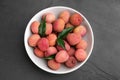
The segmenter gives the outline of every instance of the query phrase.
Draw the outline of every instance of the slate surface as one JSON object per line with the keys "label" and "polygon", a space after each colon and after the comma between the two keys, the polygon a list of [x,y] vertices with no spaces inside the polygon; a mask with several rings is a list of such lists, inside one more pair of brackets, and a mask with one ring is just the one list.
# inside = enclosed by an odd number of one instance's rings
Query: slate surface
{"label": "slate surface", "polygon": [[[120,80],[120,0],[0,0],[0,80]],[[27,24],[33,15],[37,13],[39,11],[43,9],[52,6],[67,6],[75,9],[81,12],[89,21],[92,26],[94,32],[95,42],[93,51],[91,56],[85,65],[83,66],[79,69],[71,73],[62,75],[56,75],[48,73],[40,69],[33,64],[27,55],[27,54],[25,50],[23,41],[24,39],[24,32]]]}

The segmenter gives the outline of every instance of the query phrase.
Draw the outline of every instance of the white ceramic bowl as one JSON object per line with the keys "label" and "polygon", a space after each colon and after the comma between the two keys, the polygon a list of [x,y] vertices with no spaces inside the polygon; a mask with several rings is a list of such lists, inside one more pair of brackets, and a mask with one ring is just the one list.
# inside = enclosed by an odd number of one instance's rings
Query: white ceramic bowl
{"label": "white ceramic bowl", "polygon": [[[69,73],[78,69],[79,68],[87,61],[91,54],[93,47],[94,43],[94,39],[93,32],[91,26],[86,18],[79,12],[71,8],[67,7],[59,6],[55,6],[57,7],[52,7],[44,9],[45,10],[40,11],[34,16],[32,18],[29,22],[26,28],[24,36],[24,40],[25,48],[27,52],[28,55],[34,64],[43,70],[51,73],[58,74],[62,74]],[[28,45],[28,39],[31,34],[32,34],[30,28],[31,23],[36,20],[39,21],[41,20],[41,16],[45,13],[50,12],[54,13],[57,17],[58,15],[61,11],[65,11],[63,10],[67,10],[71,13],[76,13],[74,12],[78,13],[83,17],[84,21],[84,22],[87,26],[86,25],[87,31],[87,33],[85,37],[84,36],[85,41],[86,39],[88,43],[88,47],[86,51],[87,51],[88,55],[85,61],[82,62],[77,64],[74,68],[68,68],[63,65],[62,66],[60,69],[55,71],[50,69],[51,68],[48,68],[46,61],[43,59],[36,57],[33,52],[33,48]]]}

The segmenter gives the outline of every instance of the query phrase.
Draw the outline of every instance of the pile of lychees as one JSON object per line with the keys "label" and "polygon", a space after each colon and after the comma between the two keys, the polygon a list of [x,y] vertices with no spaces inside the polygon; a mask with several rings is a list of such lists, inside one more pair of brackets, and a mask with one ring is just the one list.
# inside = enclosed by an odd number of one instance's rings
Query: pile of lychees
{"label": "pile of lychees", "polygon": [[77,13],[74,13],[70,14],[70,12],[66,10],[64,11],[62,11],[58,16],[57,18],[54,14],[55,13],[46,13],[41,17],[41,21],[36,21],[32,22],[31,26],[30,27],[31,31],[33,34],[29,37],[28,42],[29,46],[33,47],[34,49],[34,53],[37,57],[45,59],[47,62],[48,67],[53,70],[58,70],[62,64],[63,64],[69,68],[73,68],[79,61],[79,63],[83,61],[87,58],[86,47],[87,49],[87,42],[83,38],[86,34],[87,30],[86,27],[81,23],[84,21],[81,15]]}

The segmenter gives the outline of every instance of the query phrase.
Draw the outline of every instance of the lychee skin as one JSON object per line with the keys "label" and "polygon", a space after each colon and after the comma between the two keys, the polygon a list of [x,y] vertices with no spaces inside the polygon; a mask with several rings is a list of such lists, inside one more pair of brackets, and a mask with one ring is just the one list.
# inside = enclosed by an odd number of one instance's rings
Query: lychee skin
{"label": "lychee skin", "polygon": [[72,47],[67,51],[69,56],[73,56],[75,53],[75,49]]}
{"label": "lychee skin", "polygon": [[69,44],[73,46],[74,45],[78,44],[80,42],[81,38],[82,37],[74,33],[69,33],[67,36],[67,40],[69,43]]}
{"label": "lychee skin", "polygon": [[40,23],[39,21],[36,21],[32,22],[32,23],[30,27],[32,32],[32,33],[37,34],[38,34],[38,31]]}
{"label": "lychee skin", "polygon": [[54,31],[58,32],[62,32],[64,28],[65,24],[64,20],[59,18],[60,19],[55,20],[53,24],[53,27]]}
{"label": "lychee skin", "polygon": [[82,39],[76,46],[76,48],[81,49],[87,50],[86,49],[88,45],[87,41],[86,41]]}
{"label": "lychee skin", "polygon": [[72,24],[68,23],[66,23],[65,28],[74,27]]}
{"label": "lychee skin", "polygon": [[39,49],[37,47],[34,49],[34,53],[37,57],[42,58],[44,57],[44,52],[43,52]]}
{"label": "lychee skin", "polygon": [[55,57],[55,60],[60,63],[63,63],[68,60],[69,56],[67,52],[64,50],[62,50],[58,52]]}
{"label": "lychee skin", "polygon": [[81,35],[82,37],[86,35],[87,31],[86,27],[82,25],[78,26],[72,31],[75,33],[77,33]]}
{"label": "lychee skin", "polygon": [[49,68],[51,68],[53,70],[58,70],[61,66],[61,64],[57,62],[53,59],[49,60],[48,60],[47,64]]}
{"label": "lychee skin", "polygon": [[69,58],[65,63],[65,64],[68,68],[72,68],[77,64],[77,60],[72,56],[70,57]]}
{"label": "lychee skin", "polygon": [[70,16],[70,12],[66,10],[64,11],[62,11],[59,16],[59,18],[62,18],[65,22],[66,24],[69,20]]}
{"label": "lychee skin", "polygon": [[[70,45],[64,40],[65,45],[65,49],[67,52],[70,48]],[[57,48],[60,52],[60,50],[64,50],[61,46],[57,45]]]}
{"label": "lychee skin", "polygon": [[36,46],[38,41],[40,38],[41,37],[37,34],[33,34],[28,38],[28,42],[29,46],[34,47]]}
{"label": "lychee skin", "polygon": [[41,38],[38,42],[37,44],[38,48],[42,51],[46,51],[49,47],[49,43],[47,38]]}
{"label": "lychee skin", "polygon": [[75,56],[77,60],[81,62],[85,60],[87,58],[87,54],[85,50],[81,49],[77,49],[75,53]]}
{"label": "lychee skin", "polygon": [[[56,18],[54,14],[52,13],[47,13],[43,15],[42,18],[43,19],[47,20],[45,21],[48,23],[53,23],[54,22]],[[47,19],[45,19],[45,18],[46,18]]]}
{"label": "lychee skin", "polygon": [[81,24],[83,20],[82,16],[80,14],[76,13],[75,13],[73,14],[72,14],[70,18],[70,22],[72,25],[77,26]]}
{"label": "lychee skin", "polygon": [[47,38],[49,42],[50,47],[51,46],[54,46],[56,43],[57,38],[56,34],[52,33],[48,35]]}
{"label": "lychee skin", "polygon": [[49,47],[45,53],[45,57],[47,57],[57,53],[57,49],[54,47]]}
{"label": "lychee skin", "polygon": [[52,24],[48,23],[46,23],[46,29],[45,34],[47,35],[51,34],[52,30]]}

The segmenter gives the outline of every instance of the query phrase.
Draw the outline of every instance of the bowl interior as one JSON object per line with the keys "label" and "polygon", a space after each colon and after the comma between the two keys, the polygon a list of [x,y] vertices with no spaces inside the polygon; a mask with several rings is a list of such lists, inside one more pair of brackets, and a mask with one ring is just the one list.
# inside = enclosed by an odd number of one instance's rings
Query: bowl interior
{"label": "bowl interior", "polygon": [[[55,7],[53,7],[47,8],[39,12],[34,16],[32,18],[29,22],[26,28],[24,38],[24,42],[27,53],[30,58],[34,64],[38,66],[40,68],[48,72],[56,74],[63,74],[71,72],[77,69],[83,65],[88,59],[92,51],[94,42],[93,33],[90,25],[86,18],[80,13],[77,11],[71,8],[59,6]],[[63,10],[68,10],[71,14],[76,12],[77,13],[78,13],[83,17],[84,21],[83,23],[85,24],[87,29],[87,33],[85,37],[83,38],[88,42],[88,46],[87,51],[86,49],[88,55],[85,61],[82,62],[77,64],[74,68],[68,68],[63,65],[62,66],[59,70],[55,71],[48,68],[46,61],[35,56],[33,52],[33,48],[28,45],[28,41],[27,41],[30,35],[32,34],[30,28],[31,23],[36,20],[39,21],[40,21],[43,14],[46,13],[50,12],[55,14],[57,17],[61,11],[65,11]]]}

